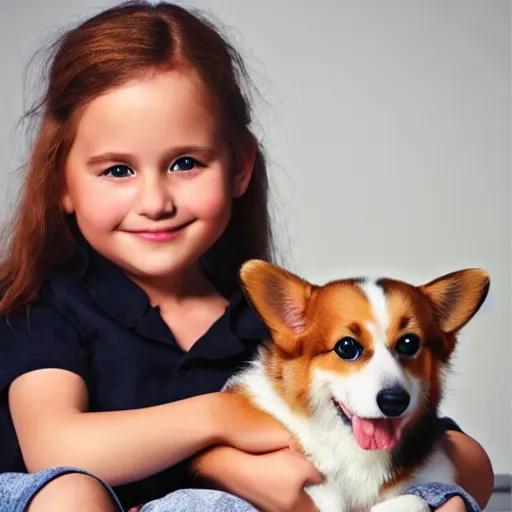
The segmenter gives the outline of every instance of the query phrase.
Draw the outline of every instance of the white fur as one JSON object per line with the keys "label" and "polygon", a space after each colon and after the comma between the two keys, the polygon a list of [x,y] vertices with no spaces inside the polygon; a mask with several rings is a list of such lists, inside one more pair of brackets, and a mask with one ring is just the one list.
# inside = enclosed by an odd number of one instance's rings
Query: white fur
{"label": "white fur", "polygon": [[369,329],[373,336],[381,341],[385,340],[386,336],[386,331],[389,325],[389,317],[386,297],[382,287],[378,286],[375,280],[366,279],[357,285],[359,286],[365,294],[371,306],[375,319],[375,324],[368,326]]}
{"label": "white fur", "polygon": [[421,393],[426,391],[419,380],[407,374],[396,357],[392,354],[386,342],[386,336],[389,320],[385,294],[374,282],[367,281],[361,285],[371,304],[375,321],[365,327],[372,333],[374,355],[361,371],[345,376],[335,372],[317,371],[311,376],[310,399],[312,414],[307,417],[294,412],[289,404],[278,395],[265,371],[263,348],[248,369],[230,379],[224,389],[240,387],[251,396],[253,403],[276,418],[294,434],[300,442],[305,452],[325,478],[322,484],[307,488],[320,512],[406,512],[421,512],[429,510],[424,501],[414,496],[397,496],[411,484],[431,481],[453,483],[453,468],[447,456],[438,447],[424,466],[414,473],[410,479],[382,492],[381,487],[392,475],[391,458],[388,451],[364,450],[357,444],[350,427],[343,423],[335,406],[332,402],[333,397],[340,401],[359,417],[374,418],[384,417],[377,404],[376,397],[380,389],[399,384],[411,394],[411,401],[404,415],[409,416],[422,402]]}
{"label": "white fur", "polygon": [[429,459],[412,477],[410,484],[418,484],[426,482],[433,482],[451,484],[455,483],[455,469],[451,461],[445,452],[440,449],[436,449],[431,455]]}
{"label": "white fur", "polygon": [[430,512],[430,507],[421,497],[414,495],[401,495],[376,505],[371,508],[371,512]]}
{"label": "white fur", "polygon": [[389,474],[389,456],[382,452],[366,452],[360,449],[351,433],[350,428],[343,424],[330,398],[330,391],[321,380],[317,380],[312,391],[314,414],[309,418],[294,413],[289,406],[275,391],[270,380],[266,376],[262,361],[259,357],[253,364],[251,368],[229,380],[224,389],[228,389],[235,385],[240,386],[250,394],[255,405],[273,416],[294,433],[300,442],[306,454],[325,477],[324,483],[307,489],[321,512],[350,512],[353,508],[360,509],[378,501],[379,488]]}

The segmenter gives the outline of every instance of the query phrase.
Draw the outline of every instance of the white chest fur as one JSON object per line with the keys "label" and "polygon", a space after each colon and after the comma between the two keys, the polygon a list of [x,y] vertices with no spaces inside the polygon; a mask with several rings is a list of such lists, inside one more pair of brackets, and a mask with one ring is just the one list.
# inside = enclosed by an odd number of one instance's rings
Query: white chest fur
{"label": "white chest fur", "polygon": [[[257,359],[249,369],[228,381],[224,389],[228,389],[235,385],[240,386],[250,394],[256,406],[272,415],[295,434],[308,456],[325,478],[324,483],[309,487],[307,491],[313,499],[320,512],[365,512],[370,510],[372,506],[383,499],[380,489],[383,483],[389,478],[391,471],[390,454],[382,451],[365,451],[359,447],[350,430],[341,420],[329,400],[314,404],[315,413],[308,419],[293,412],[290,407],[275,391],[264,371],[263,365]],[[398,494],[413,482],[436,481],[453,482],[453,469],[448,459],[442,452],[436,452],[426,465],[413,475],[412,479],[386,491],[384,499],[389,499]],[[434,480],[425,479],[434,469],[436,473]]]}

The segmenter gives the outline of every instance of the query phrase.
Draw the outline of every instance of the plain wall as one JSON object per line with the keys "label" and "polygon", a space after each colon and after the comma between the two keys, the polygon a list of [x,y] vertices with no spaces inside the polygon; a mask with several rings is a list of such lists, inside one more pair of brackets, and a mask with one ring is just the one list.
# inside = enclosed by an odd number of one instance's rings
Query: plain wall
{"label": "plain wall", "polygon": [[[263,100],[257,100],[258,133],[264,135],[279,215],[276,222],[278,239],[289,268],[319,284],[333,278],[364,274],[386,275],[421,283],[458,268],[480,266],[491,272],[492,284],[489,301],[462,333],[442,412],[454,417],[466,431],[481,442],[490,455],[497,473],[512,473],[511,398],[511,260],[510,3],[505,0],[338,0],[309,2],[288,0],[197,0],[194,5],[204,7],[222,20],[247,61]],[[24,155],[23,141],[13,129],[23,110],[23,73],[33,52],[64,23],[70,24],[116,2],[95,0],[0,0],[0,61],[2,70],[0,132],[0,218],[8,216],[15,196],[16,170]]]}

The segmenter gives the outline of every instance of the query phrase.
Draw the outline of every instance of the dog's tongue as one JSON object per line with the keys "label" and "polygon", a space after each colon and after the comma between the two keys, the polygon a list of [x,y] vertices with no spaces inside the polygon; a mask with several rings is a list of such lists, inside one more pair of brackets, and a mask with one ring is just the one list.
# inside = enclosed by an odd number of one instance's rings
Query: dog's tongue
{"label": "dog's tongue", "polygon": [[386,419],[364,419],[354,416],[352,418],[352,426],[353,434],[360,447],[366,450],[390,450],[397,444],[398,440],[399,428],[400,420]]}

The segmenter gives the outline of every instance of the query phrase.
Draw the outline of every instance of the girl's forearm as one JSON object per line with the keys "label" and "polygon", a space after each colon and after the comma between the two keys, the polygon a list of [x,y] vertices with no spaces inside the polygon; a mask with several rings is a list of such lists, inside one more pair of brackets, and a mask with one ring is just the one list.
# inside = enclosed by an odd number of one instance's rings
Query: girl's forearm
{"label": "girl's forearm", "polygon": [[53,435],[45,435],[40,440],[39,454],[32,454],[29,470],[34,471],[50,466],[73,466],[85,469],[114,486],[136,481],[152,475],[178,463],[198,452],[219,441],[220,434],[213,408],[218,407],[214,395],[206,395],[173,403],[136,410],[114,412],[82,413],[67,417],[60,425],[53,425]]}
{"label": "girl's forearm", "polygon": [[206,482],[208,487],[234,494],[238,493],[239,489],[237,482],[240,477],[240,473],[239,469],[246,467],[251,455],[229,446],[217,446],[202,453],[191,462],[191,470],[201,483]]}

